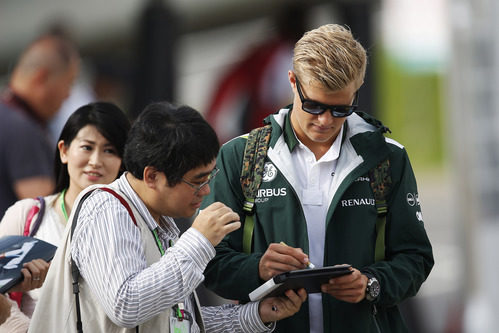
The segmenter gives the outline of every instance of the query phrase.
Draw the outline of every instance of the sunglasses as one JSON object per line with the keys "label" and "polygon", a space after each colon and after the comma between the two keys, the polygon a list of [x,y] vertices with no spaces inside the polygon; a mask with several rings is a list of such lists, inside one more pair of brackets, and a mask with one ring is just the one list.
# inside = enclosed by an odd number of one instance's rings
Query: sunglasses
{"label": "sunglasses", "polygon": [[333,117],[346,117],[352,114],[358,107],[358,91],[356,91],[354,99],[352,105],[329,105],[305,98],[301,89],[301,86],[298,79],[295,75],[297,85],[297,89],[302,105],[302,109],[306,112],[315,115],[319,115],[329,110]]}

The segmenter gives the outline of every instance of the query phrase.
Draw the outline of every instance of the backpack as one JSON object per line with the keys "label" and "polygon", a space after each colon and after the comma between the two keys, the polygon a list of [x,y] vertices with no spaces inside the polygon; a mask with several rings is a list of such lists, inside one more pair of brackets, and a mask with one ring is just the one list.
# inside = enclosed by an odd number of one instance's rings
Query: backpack
{"label": "backpack", "polygon": [[[264,163],[267,152],[271,134],[272,126],[269,124],[262,127],[256,128],[249,133],[245,148],[240,179],[242,189],[244,197],[243,209],[245,213],[245,217],[243,229],[243,252],[249,254],[251,250],[254,226],[254,221],[255,199],[263,177]],[[374,195],[377,212],[376,230],[375,261],[379,261],[385,259],[385,238],[386,216],[388,212],[388,207],[386,202],[386,198],[391,188],[390,164],[389,159],[385,159],[374,168],[369,171],[370,185]],[[383,133],[391,130],[384,126],[379,121],[365,114],[361,114],[361,117],[375,126],[382,129]]]}

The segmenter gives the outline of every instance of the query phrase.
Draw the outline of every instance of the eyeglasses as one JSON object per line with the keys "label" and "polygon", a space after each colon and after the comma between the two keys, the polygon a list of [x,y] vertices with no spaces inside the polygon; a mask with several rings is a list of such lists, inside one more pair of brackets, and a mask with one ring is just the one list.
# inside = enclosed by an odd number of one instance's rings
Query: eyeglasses
{"label": "eyeglasses", "polygon": [[188,185],[192,188],[195,189],[194,195],[197,195],[202,188],[210,183],[215,177],[219,171],[219,169],[218,168],[214,168],[211,172],[206,181],[198,185],[193,184],[189,182],[182,178],[181,177],[181,181]]}
{"label": "eyeglasses", "polygon": [[356,91],[354,100],[352,105],[329,105],[305,98],[302,92],[298,78],[295,75],[297,86],[297,90],[302,104],[302,108],[304,111],[314,115],[319,115],[329,110],[333,117],[346,117],[350,115],[357,109],[358,97],[358,91]]}

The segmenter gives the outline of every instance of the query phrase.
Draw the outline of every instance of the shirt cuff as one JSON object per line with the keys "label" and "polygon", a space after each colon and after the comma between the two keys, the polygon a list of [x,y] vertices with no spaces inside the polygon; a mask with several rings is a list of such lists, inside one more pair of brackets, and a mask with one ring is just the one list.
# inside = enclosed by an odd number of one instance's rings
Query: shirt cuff
{"label": "shirt cuff", "polygon": [[272,332],[275,327],[275,321],[268,326],[264,324],[261,320],[258,310],[259,306],[259,302],[251,302],[240,306],[240,312],[239,310],[240,321],[243,332]]}
{"label": "shirt cuff", "polygon": [[185,231],[175,244],[175,248],[176,247],[184,251],[193,261],[200,270],[203,271],[210,260],[215,256],[216,252],[214,248],[207,238],[203,236],[200,232],[193,228],[190,228],[186,231]]}

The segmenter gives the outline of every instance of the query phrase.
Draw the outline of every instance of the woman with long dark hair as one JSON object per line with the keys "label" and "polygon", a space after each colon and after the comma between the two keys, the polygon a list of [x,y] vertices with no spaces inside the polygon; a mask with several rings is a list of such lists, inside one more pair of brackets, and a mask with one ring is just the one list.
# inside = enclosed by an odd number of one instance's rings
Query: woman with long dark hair
{"label": "woman with long dark hair", "polygon": [[[34,199],[24,199],[17,202],[7,210],[0,224],[0,236],[13,235],[24,235],[38,238],[58,246],[63,233],[74,202],[79,193],[88,186],[95,184],[108,184],[115,180],[123,171],[122,162],[124,147],[130,127],[130,123],[122,110],[112,103],[100,102],[94,102],[80,107],[69,117],[62,131],[58,141],[55,157],[55,166],[56,186],[54,194]],[[38,290],[32,290],[23,294],[20,302],[20,308],[27,317],[31,317],[35,305],[38,298]],[[33,284],[37,289],[43,284],[44,276],[35,277],[32,273]]]}

